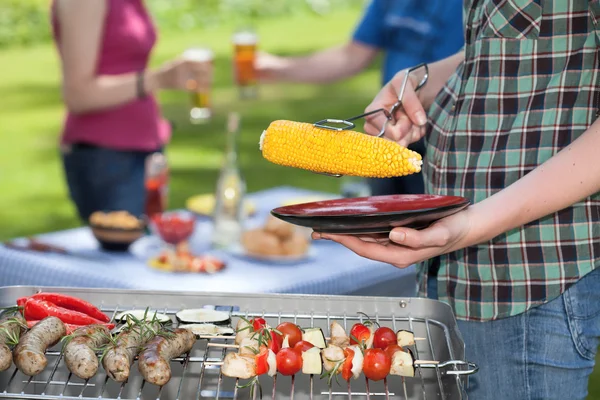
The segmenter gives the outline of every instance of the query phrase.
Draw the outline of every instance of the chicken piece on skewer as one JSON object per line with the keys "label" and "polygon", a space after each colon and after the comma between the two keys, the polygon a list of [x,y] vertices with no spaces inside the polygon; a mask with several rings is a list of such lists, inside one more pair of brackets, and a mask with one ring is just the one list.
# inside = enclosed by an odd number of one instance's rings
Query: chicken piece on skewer
{"label": "chicken piece on skewer", "polygon": [[236,354],[238,353],[228,352],[225,357],[221,369],[223,375],[230,377],[244,379],[248,379],[256,376],[256,365],[254,356]]}
{"label": "chicken piece on skewer", "polygon": [[334,321],[330,326],[330,342],[329,340],[330,345],[333,345],[338,347],[343,348],[347,347],[350,343],[350,339],[346,333],[343,327],[338,323]]}
{"label": "chicken piece on skewer", "polygon": [[252,335],[253,331],[252,325],[246,320],[241,318],[240,318],[236,326],[236,330],[235,343],[236,344],[240,345],[243,339],[244,339]]}
{"label": "chicken piece on skewer", "polygon": [[258,354],[259,350],[259,346],[258,339],[255,335],[254,337],[250,336],[252,337],[247,337],[242,340],[239,346],[239,354],[245,356],[243,355],[252,356]]}
{"label": "chicken piece on skewer", "polygon": [[335,368],[337,364],[345,359],[345,357],[343,349],[336,345],[331,344],[326,348],[322,350],[323,367],[326,371],[330,371]]}

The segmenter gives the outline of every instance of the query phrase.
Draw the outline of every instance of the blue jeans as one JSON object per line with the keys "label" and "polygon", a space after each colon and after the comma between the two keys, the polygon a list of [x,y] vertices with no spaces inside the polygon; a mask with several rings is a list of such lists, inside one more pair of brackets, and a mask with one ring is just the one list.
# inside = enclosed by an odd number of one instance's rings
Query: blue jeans
{"label": "blue jeans", "polygon": [[[600,336],[600,269],[596,269],[571,287],[559,297],[543,305],[531,309],[520,315],[488,322],[458,321],[458,326],[465,342],[467,359],[479,365],[481,369],[469,378],[468,400],[504,400],[508,399],[523,400],[573,400],[586,398],[589,377],[593,369]],[[428,282],[428,297],[437,298],[437,282],[431,277]]]}
{"label": "blue jeans", "polygon": [[139,217],[144,213],[146,192],[144,183],[145,171],[145,160],[150,152],[124,151],[119,151],[103,148],[87,146],[74,146],[62,153],[64,167],[70,196],[74,203],[81,219],[86,222],[93,211],[109,211],[124,210]]}

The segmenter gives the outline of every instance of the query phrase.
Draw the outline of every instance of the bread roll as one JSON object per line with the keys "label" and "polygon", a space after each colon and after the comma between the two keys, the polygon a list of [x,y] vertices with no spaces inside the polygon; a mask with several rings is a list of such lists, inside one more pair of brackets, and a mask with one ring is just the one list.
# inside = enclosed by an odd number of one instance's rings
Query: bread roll
{"label": "bread roll", "polygon": [[293,256],[304,255],[307,251],[309,246],[309,242],[305,236],[301,234],[297,233],[282,242],[282,247],[284,255]]}
{"label": "bread roll", "polygon": [[267,232],[271,233],[281,239],[284,240],[291,238],[295,231],[295,229],[293,225],[287,222],[281,220],[273,216],[269,216],[266,222],[264,229]]}
{"label": "bread roll", "polygon": [[244,232],[241,239],[241,243],[249,254],[260,256],[278,256],[283,254],[282,248],[278,237],[261,229],[254,229]]}

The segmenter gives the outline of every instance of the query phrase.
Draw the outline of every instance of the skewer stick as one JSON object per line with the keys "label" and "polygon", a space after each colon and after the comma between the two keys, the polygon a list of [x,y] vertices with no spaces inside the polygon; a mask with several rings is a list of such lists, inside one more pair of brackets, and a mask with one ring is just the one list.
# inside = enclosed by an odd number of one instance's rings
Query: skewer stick
{"label": "skewer stick", "polygon": [[429,364],[433,364],[436,365],[440,363],[439,361],[431,360],[414,360],[413,363],[413,365]]}
{"label": "skewer stick", "polygon": [[229,348],[238,349],[239,347],[239,345],[233,344],[213,343],[208,343],[207,346],[210,347]]}
{"label": "skewer stick", "polygon": [[[210,339],[208,340],[214,339],[218,339],[231,340],[235,339],[235,335],[200,335],[199,338],[202,339]],[[412,338],[416,341],[419,341],[426,340],[426,338],[422,337],[416,337]],[[328,341],[331,339],[328,337],[324,338]]]}
{"label": "skewer stick", "polygon": [[235,336],[231,335],[200,335],[199,338],[202,339],[220,339],[231,340],[235,339]]}
{"label": "skewer stick", "polygon": [[[426,364],[433,365],[437,365],[441,362],[434,360],[414,360],[412,365],[421,365]],[[223,365],[223,361],[216,361],[214,362],[210,361],[206,361],[205,360],[204,365],[218,366],[222,366]]]}

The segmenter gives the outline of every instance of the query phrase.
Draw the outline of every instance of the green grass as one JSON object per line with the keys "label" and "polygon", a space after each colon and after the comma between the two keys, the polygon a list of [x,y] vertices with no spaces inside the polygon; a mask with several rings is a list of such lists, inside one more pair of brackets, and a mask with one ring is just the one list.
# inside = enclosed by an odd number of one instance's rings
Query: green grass
{"label": "green grass", "polygon": [[[160,93],[164,115],[175,122],[177,127],[167,153],[172,167],[171,207],[181,207],[188,196],[214,190],[224,146],[225,117],[230,110],[237,110],[242,115],[242,134],[240,140],[240,163],[250,191],[286,184],[321,190],[335,190],[340,181],[306,172],[275,166],[262,159],[258,146],[259,134],[273,120],[281,118],[304,121],[313,121],[327,117],[346,117],[360,112],[377,90],[379,76],[376,66],[355,79],[331,86],[305,85],[274,85],[260,87],[260,99],[253,101],[240,101],[232,83],[230,38],[233,27],[222,26],[209,31],[165,32],[161,36],[152,60],[155,66],[175,56],[188,46],[200,43],[212,46],[216,53],[216,81],[214,91],[215,117],[209,125],[195,126],[188,123],[188,96],[179,92]],[[64,110],[61,103],[59,85],[59,65],[53,45],[41,45],[31,48],[0,51],[2,106],[0,110],[0,132],[2,143],[0,150],[0,186],[3,190],[0,211],[0,239],[73,227],[80,224],[68,197],[57,147]],[[344,41],[358,15],[357,10],[336,13],[327,17],[305,16],[268,21],[259,27],[262,49],[278,53],[303,53]]]}
{"label": "green grass", "polygon": [[[332,85],[277,85],[260,87],[260,99],[253,101],[239,101],[231,80],[230,49],[229,38],[233,27],[222,26],[209,31],[163,32],[151,63],[157,65],[181,52],[185,47],[199,43],[211,45],[216,52],[215,118],[211,124],[193,127],[187,121],[188,97],[181,93],[161,93],[160,98],[165,116],[178,124],[167,153],[172,167],[171,207],[182,207],[187,196],[213,191],[222,157],[225,120],[228,111],[235,110],[242,115],[242,132],[240,146],[240,161],[250,192],[280,185],[290,185],[319,190],[337,190],[338,181],[327,177],[273,165],[262,159],[257,147],[260,134],[270,121],[281,118],[303,121],[313,121],[327,117],[346,117],[360,112],[378,89],[379,77],[377,64],[355,79]],[[64,110],[60,99],[58,62],[53,46],[48,44],[25,49],[12,49],[0,51],[0,95],[0,190],[0,240],[73,227],[80,225],[66,191],[57,146]],[[261,48],[274,53],[300,54],[345,41],[359,14],[359,10],[334,13],[325,17],[301,16],[265,22],[260,28]],[[587,399],[600,399],[600,373],[595,373],[590,380],[590,393]]]}

